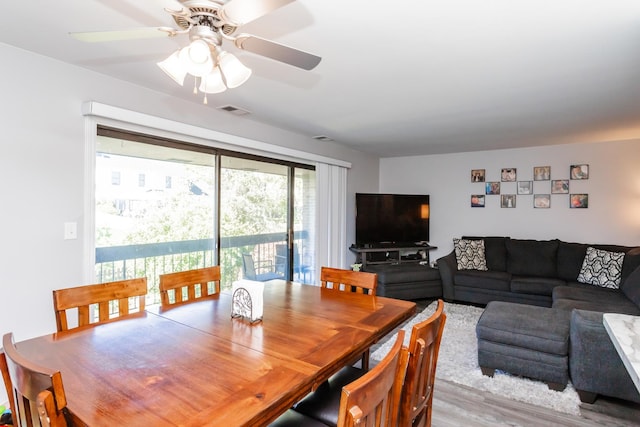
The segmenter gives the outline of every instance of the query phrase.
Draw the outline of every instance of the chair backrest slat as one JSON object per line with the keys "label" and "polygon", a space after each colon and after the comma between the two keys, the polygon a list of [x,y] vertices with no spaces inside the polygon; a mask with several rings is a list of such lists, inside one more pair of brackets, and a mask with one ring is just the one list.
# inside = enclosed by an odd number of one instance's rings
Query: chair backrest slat
{"label": "chair backrest slat", "polygon": [[377,274],[368,272],[356,271],[326,267],[322,267],[320,278],[322,287],[330,289],[375,295],[377,286]]}
{"label": "chair backrest slat", "polygon": [[60,372],[40,366],[28,360],[19,354],[14,342],[12,333],[8,333],[3,336],[3,351],[0,355],[0,366],[10,398],[13,422],[16,427],[38,426],[49,427],[67,427],[66,412],[67,403]]}
{"label": "chair backrest slat", "polygon": [[[133,312],[144,312],[147,289],[147,278],[142,278],[132,279],[54,290],[53,299],[58,332],[70,329],[67,317],[67,310],[77,309],[77,322],[78,326],[96,325],[111,320],[115,317],[128,315]],[[118,302],[118,316],[110,312],[110,307],[113,302]],[[98,309],[97,320],[93,321],[92,304]],[[135,310],[131,310],[129,298],[136,298]]]}
{"label": "chair backrest slat", "polygon": [[[197,299],[206,297],[220,293],[220,266],[213,266],[204,268],[165,274],[160,276],[160,285],[161,303],[162,307],[168,307],[177,304],[195,301]],[[212,283],[211,289],[208,283]],[[186,291],[186,297],[182,294]],[[200,292],[195,292],[197,288]]]}
{"label": "chair backrest slat", "polygon": [[438,300],[436,311],[427,319],[413,326],[409,346],[409,357],[400,406],[399,426],[406,427],[431,426],[433,390],[440,344],[447,316],[444,312],[444,304],[443,300]]}

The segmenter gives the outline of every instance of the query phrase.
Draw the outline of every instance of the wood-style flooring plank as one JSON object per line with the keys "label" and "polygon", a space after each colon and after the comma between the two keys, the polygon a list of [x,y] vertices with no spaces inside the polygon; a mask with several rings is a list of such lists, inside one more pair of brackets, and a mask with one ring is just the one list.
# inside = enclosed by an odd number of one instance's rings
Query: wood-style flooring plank
{"label": "wood-style flooring plank", "polygon": [[526,427],[535,426],[545,427],[550,426],[565,426],[588,427],[602,426],[623,427],[640,426],[640,405],[621,403],[612,403],[603,399],[600,406],[598,401],[593,405],[582,404],[580,416],[569,415],[533,405],[512,400],[486,392],[443,380],[436,380],[432,423],[433,427],[450,427],[467,426],[471,427],[500,426]]}

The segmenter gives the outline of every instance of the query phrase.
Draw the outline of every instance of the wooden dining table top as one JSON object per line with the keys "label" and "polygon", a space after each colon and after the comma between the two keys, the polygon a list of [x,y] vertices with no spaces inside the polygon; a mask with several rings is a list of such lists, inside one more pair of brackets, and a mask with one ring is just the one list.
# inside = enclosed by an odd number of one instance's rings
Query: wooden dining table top
{"label": "wooden dining table top", "polygon": [[16,343],[21,354],[37,363],[61,371],[69,408],[76,424],[92,426],[262,426],[271,422],[339,369],[358,358],[360,354],[415,313],[415,302],[331,290],[314,286],[276,280],[265,283],[263,320],[253,324],[244,319],[231,317],[232,295],[227,292],[169,308],[149,307],[146,311],[104,324],[52,334]]}

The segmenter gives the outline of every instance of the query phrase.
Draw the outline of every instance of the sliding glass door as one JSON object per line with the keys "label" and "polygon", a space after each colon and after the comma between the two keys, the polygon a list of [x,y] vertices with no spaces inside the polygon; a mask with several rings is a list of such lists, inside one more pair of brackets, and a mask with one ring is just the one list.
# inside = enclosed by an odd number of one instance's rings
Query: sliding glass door
{"label": "sliding glass door", "polygon": [[216,246],[216,187],[215,182],[216,158],[215,154],[160,146],[113,138],[99,137],[97,144],[95,184],[95,235],[97,280],[101,282],[146,276],[150,287],[151,303],[158,302],[158,276],[165,273],[200,268],[217,264]]}
{"label": "sliding glass door", "polygon": [[230,286],[234,280],[244,278],[263,281],[275,278],[285,279],[286,253],[281,252],[281,247],[286,247],[288,223],[287,219],[288,189],[288,166],[237,157],[221,156],[220,202],[221,212],[220,230],[221,242],[221,266],[225,271],[234,273],[226,276],[224,286]]}
{"label": "sliding glass door", "polygon": [[299,168],[294,168],[293,195],[293,238],[289,258],[292,262],[291,276],[293,280],[303,283],[315,283],[316,235],[316,175],[315,170]]}
{"label": "sliding glass door", "polygon": [[220,252],[221,266],[230,273],[225,279],[227,287],[236,279],[266,280],[278,278],[313,284],[314,279],[315,227],[315,170],[244,158],[221,156],[220,192],[221,220],[220,224],[221,248]]}
{"label": "sliding glass door", "polygon": [[314,283],[315,245],[315,170],[309,167],[276,160],[221,151],[212,148],[165,140],[100,127],[96,150],[95,179],[95,211],[96,281],[101,282],[146,276],[149,284],[149,303],[159,302],[157,286],[159,274],[217,265],[221,266],[223,289],[230,289],[232,282],[242,278],[257,280],[278,278]]}

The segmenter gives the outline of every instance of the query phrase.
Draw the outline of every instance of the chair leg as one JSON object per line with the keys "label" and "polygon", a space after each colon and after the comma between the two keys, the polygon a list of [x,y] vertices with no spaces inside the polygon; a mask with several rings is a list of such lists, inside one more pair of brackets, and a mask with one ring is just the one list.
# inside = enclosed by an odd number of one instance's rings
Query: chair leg
{"label": "chair leg", "polygon": [[369,362],[370,350],[368,349],[363,353],[361,361],[362,368],[365,372],[369,370]]}

